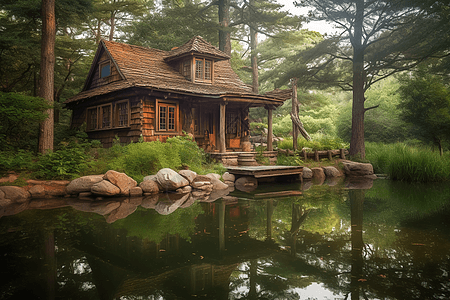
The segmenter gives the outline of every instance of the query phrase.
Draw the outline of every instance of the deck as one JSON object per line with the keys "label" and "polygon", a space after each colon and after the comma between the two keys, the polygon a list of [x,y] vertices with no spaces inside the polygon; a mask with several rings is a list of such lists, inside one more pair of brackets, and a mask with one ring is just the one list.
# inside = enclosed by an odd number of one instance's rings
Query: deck
{"label": "deck", "polygon": [[245,176],[252,176],[256,178],[262,178],[282,176],[291,175],[301,175],[303,170],[303,166],[230,166],[226,167],[229,173],[236,175]]}

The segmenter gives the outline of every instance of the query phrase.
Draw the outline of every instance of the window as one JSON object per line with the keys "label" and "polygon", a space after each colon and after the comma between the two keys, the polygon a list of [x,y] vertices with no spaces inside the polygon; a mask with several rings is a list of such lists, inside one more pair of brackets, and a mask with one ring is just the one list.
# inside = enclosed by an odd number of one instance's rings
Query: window
{"label": "window", "polygon": [[107,63],[101,63],[100,66],[100,78],[103,78],[108,76],[111,75],[111,67],[110,62],[105,62]]}
{"label": "window", "polygon": [[157,102],[157,110],[158,114],[157,119],[158,124],[157,125],[158,131],[165,131],[176,132],[177,130],[178,105],[175,103],[167,103]]}
{"label": "window", "polygon": [[112,104],[103,105],[94,107],[87,108],[87,130],[91,131],[101,129],[108,129],[112,127]]}
{"label": "window", "polygon": [[226,113],[226,133],[229,134],[237,134],[238,132],[238,126],[239,120],[238,113],[236,112],[231,111]]}
{"label": "window", "polygon": [[205,81],[211,81],[212,79],[212,61],[210,60],[200,59],[196,58],[195,61],[195,78],[196,80]]}
{"label": "window", "polygon": [[191,60],[186,60],[183,62],[182,69],[182,73],[186,78],[190,80],[191,78]]}
{"label": "window", "polygon": [[111,112],[112,114],[111,104],[107,105],[105,105],[100,107],[101,115],[101,128],[104,129],[111,128]]}
{"label": "window", "polygon": [[96,130],[98,127],[98,111],[97,107],[93,108],[89,108],[87,111],[87,130]]}
{"label": "window", "polygon": [[129,102],[127,101],[122,101],[115,104],[115,127],[128,127],[129,125],[130,114],[129,113]]}

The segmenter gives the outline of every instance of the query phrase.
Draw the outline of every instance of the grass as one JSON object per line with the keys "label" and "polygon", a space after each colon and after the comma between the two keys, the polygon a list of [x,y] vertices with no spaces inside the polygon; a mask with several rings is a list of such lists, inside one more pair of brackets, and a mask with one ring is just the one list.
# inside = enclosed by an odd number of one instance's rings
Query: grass
{"label": "grass", "polygon": [[414,147],[401,143],[392,144],[366,143],[366,158],[373,165],[375,173],[383,173],[388,174],[391,179],[412,182],[437,182],[450,180],[450,153],[446,152],[443,157],[436,151],[432,151],[426,147]]}

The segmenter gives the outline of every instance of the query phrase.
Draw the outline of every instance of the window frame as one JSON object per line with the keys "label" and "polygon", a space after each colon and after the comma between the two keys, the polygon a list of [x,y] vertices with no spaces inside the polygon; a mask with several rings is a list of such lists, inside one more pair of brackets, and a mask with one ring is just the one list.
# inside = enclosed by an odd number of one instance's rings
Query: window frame
{"label": "window frame", "polygon": [[[114,114],[113,112],[114,118],[114,128],[127,128],[131,126],[130,124],[131,120],[131,112],[130,101],[127,99],[123,100],[121,100],[114,103]],[[127,106],[127,124],[125,125],[120,125],[120,120],[119,109],[118,109],[120,104],[124,104],[124,102]]]}
{"label": "window frame", "polygon": [[[155,128],[156,128],[155,132],[159,134],[175,134],[173,135],[179,134],[179,103],[175,101],[169,101],[156,99],[156,113]],[[167,108],[166,112],[167,114],[165,122],[165,129],[161,129],[161,122],[160,109],[161,107],[165,107]],[[170,122],[169,113],[169,108],[174,108],[174,115],[173,119],[174,123],[174,127],[173,129],[169,129]]]}
{"label": "window frame", "polygon": [[[213,60],[205,58],[195,57],[193,67],[195,68],[194,71],[194,80],[197,82],[213,83],[214,71],[214,65]],[[201,77],[197,77],[197,62],[201,62]],[[205,78],[206,74],[207,74],[206,69],[206,62],[209,62],[210,67],[209,74],[209,79]]]}
{"label": "window frame", "polygon": [[[112,75],[112,71],[111,60],[107,60],[99,63],[99,79],[106,78]],[[109,74],[104,76],[102,76],[102,71],[104,67],[109,66]]]}
{"label": "window frame", "polygon": [[[99,105],[95,106],[89,107],[86,109],[86,120],[87,126],[86,131],[92,131],[107,130],[112,129],[114,128],[113,111],[113,107],[112,103],[107,103]],[[103,126],[103,108],[106,108],[104,107],[109,107],[109,126]],[[94,109],[96,112],[96,117],[97,115],[95,127],[93,130],[91,125],[92,124],[89,119],[89,111],[93,111]]]}

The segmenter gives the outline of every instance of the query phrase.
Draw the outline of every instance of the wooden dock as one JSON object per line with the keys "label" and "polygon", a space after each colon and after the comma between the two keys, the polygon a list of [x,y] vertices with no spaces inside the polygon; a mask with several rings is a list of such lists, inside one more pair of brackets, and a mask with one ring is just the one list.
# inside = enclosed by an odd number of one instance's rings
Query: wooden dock
{"label": "wooden dock", "polygon": [[264,178],[281,176],[294,175],[302,175],[303,167],[301,166],[237,166],[232,166],[227,167],[228,172],[235,175],[244,176],[252,176],[256,178]]}

